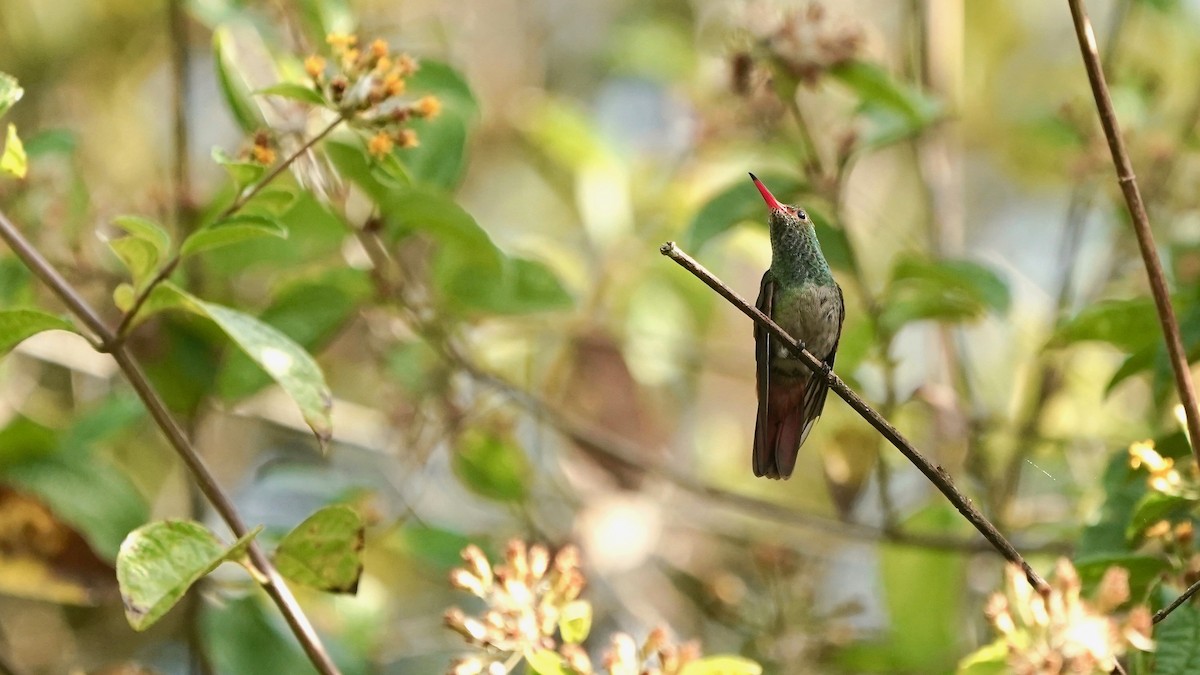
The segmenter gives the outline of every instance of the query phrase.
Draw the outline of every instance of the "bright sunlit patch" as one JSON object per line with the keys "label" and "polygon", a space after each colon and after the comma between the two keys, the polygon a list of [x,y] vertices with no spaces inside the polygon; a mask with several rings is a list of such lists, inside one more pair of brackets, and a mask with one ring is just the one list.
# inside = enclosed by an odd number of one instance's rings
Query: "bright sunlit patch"
{"label": "bright sunlit patch", "polygon": [[282,350],[272,347],[266,347],[261,350],[259,357],[261,364],[268,372],[275,373],[285,372],[291,368],[294,362],[292,356]]}

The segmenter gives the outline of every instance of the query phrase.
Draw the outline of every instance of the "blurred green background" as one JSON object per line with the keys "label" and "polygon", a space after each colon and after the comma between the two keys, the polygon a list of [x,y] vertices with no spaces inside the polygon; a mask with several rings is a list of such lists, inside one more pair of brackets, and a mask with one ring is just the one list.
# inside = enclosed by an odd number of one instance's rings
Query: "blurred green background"
{"label": "blurred green background", "polygon": [[[780,198],[809,209],[848,304],[836,371],[956,481],[1041,569],[1072,552],[1082,571],[1089,557],[1131,553],[1110,480],[1131,441],[1157,437],[1163,454],[1187,454],[1145,278],[1096,120],[1065,2],[935,0],[810,2],[651,1],[185,1],[174,29],[165,2],[5,0],[0,6],[0,69],[19,79],[26,95],[10,114],[30,153],[30,176],[0,182],[0,206],[114,324],[120,316],[110,297],[124,273],[103,242],[114,216],[136,212],[169,224],[179,236],[229,202],[234,191],[212,148],[236,155],[253,135],[231,111],[218,72],[233,72],[250,90],[302,76],[304,55],[323,51],[327,30],[381,38],[427,64],[410,86],[439,93],[448,110],[419,128],[422,146],[394,153],[422,193],[421,213],[383,204],[346,157],[366,157],[352,132],[333,137],[343,159],[306,156],[283,181],[297,195],[279,215],[290,237],[242,243],[185,264],[177,280],[194,294],[263,318],[315,354],[335,395],[333,448],[323,457],[292,403],[207,323],[171,313],[152,318],[130,344],[248,520],[275,537],[327,502],[352,503],[368,521],[364,577],[354,598],[303,592],[301,598],[347,673],[437,673],[463,646],[441,623],[442,610],[463,600],[445,581],[468,540],[497,553],[509,537],[582,546],[599,635],[668,625],[674,635],[758,660],[768,673],[953,672],[961,656],[992,640],[981,602],[1001,583],[1001,562],[929,483],[833,395],[789,482],[755,480],[748,466],[755,411],[752,326],[743,315],[657,252],[670,239],[751,299],[770,258],[765,211],[745,172],[754,170]],[[134,661],[158,672],[299,673],[308,667],[278,616],[242,574],[222,569],[146,634],[125,625],[110,566],[123,535],[151,518],[195,517],[223,533],[110,361],[67,333],[43,333],[0,364],[0,655],[13,673],[103,672]],[[1118,108],[1192,354],[1200,356],[1200,212],[1196,194],[1200,14],[1192,2],[1118,0],[1090,3]],[[352,230],[380,212],[389,221],[387,243],[408,292],[398,303],[381,296]],[[320,126],[296,101],[246,97],[285,151]],[[60,308],[6,250],[0,252],[0,305]],[[477,261],[495,248],[501,278]]]}

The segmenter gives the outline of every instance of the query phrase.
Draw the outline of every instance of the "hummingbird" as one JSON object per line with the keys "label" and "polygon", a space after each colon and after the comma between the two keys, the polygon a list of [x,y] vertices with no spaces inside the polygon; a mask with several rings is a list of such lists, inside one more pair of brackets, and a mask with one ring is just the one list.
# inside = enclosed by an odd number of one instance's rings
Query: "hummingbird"
{"label": "hummingbird", "polygon": [[[843,295],[821,250],[812,221],[803,209],[780,203],[752,172],[751,178],[768,206],[772,262],[762,278],[756,306],[823,363],[827,372],[833,367],[845,313]],[[785,480],[793,473],[799,450],[822,412],[828,389],[826,379],[808,368],[789,348],[756,322],[754,329],[758,405],[753,454],[753,469],[756,476]]]}

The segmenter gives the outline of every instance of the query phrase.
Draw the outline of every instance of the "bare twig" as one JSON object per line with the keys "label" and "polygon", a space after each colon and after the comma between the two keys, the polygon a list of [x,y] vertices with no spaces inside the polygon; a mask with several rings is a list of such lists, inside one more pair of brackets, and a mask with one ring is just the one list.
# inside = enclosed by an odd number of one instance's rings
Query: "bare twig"
{"label": "bare twig", "polygon": [[1068,0],[1076,34],[1102,126],[1107,140],[1120,187],[1123,193],[1146,270],[1181,402],[1184,408],[1194,456],[1200,464],[1200,414],[1197,409],[1197,400],[1186,355],[1161,264],[1155,245],[1146,210],[1118,124],[1097,50],[1095,35],[1081,0]]}
{"label": "bare twig", "polygon": [[1016,549],[955,485],[945,470],[929,461],[885,419],[876,412],[838,377],[800,343],[759,310],[742,298],[672,242],[668,242],[660,247],[660,252],[675,261],[733,304],[749,317],[787,345],[814,374],[825,378],[830,388],[886,438],[938,488],[957,509],[1005,559],[1021,567],[1028,581],[1039,593],[1046,594],[1051,590],[1046,582],[1037,574]]}
{"label": "bare twig", "polygon": [[1200,580],[1194,583],[1179,596],[1166,606],[1153,615],[1152,622],[1156,624],[1163,620],[1171,613],[1186,602],[1200,590]]}
{"label": "bare twig", "polygon": [[[312,147],[335,129],[346,117],[339,115],[319,132],[303,143],[300,147],[278,163],[257,181],[245,189],[222,211],[214,218],[213,222],[219,222],[233,215]],[[128,311],[124,313],[111,341],[103,343],[103,351],[110,351],[124,342],[132,325],[133,320],[155,289],[171,275],[182,259],[178,252],[171,257],[138,295]]]}
{"label": "bare twig", "polygon": [[[233,503],[220,486],[213,475],[144,373],[126,346],[115,342],[115,336],[95,311],[67,280],[58,272],[4,214],[0,212],[0,236],[29,269],[56,294],[102,345],[113,345],[109,351],[171,445],[190,471],[202,491],[236,537],[241,537],[249,531]],[[257,541],[252,541],[248,550],[250,558],[266,580],[262,585],[278,607],[313,664],[321,673],[332,675],[340,672],[324,648],[319,637],[289,588]]]}

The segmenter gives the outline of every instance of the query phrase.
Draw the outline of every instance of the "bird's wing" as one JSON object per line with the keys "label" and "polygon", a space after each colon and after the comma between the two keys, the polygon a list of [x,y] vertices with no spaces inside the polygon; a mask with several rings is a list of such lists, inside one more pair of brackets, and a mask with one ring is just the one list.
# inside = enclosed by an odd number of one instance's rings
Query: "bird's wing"
{"label": "bird's wing", "polygon": [[[757,396],[757,412],[753,453],[753,469],[756,476],[772,474],[778,475],[775,465],[773,444],[774,440],[768,430],[768,403],[769,397],[771,345],[772,339],[769,332],[759,322],[754,322]],[[768,269],[763,275],[760,285],[760,290],[755,306],[768,317],[772,316],[775,286],[775,282]]]}
{"label": "bird's wing", "polygon": [[[828,393],[828,385],[825,377],[816,373],[809,373],[806,385],[802,410],[803,426],[799,444],[802,445],[821,414]],[[835,282],[834,286],[836,293],[836,311],[837,336],[829,353],[824,359],[824,363],[831,369],[834,365],[845,313],[843,294],[841,288]]]}

